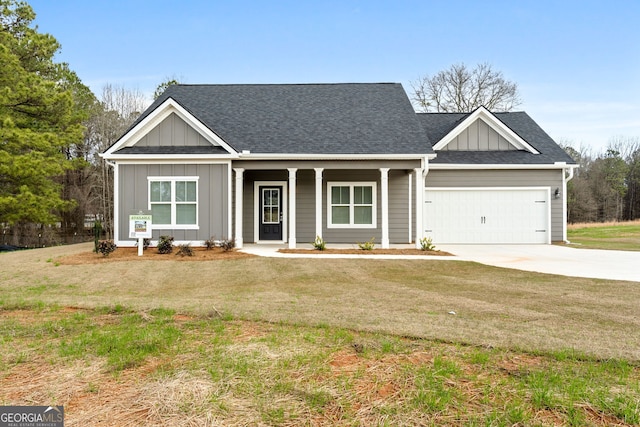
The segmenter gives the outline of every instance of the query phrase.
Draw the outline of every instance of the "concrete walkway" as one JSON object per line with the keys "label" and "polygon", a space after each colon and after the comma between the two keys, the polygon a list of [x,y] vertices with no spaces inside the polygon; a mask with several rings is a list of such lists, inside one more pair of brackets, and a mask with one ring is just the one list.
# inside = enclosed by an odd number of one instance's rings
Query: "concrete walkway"
{"label": "concrete walkway", "polygon": [[[242,251],[264,257],[301,258],[385,259],[440,260],[450,260],[471,261],[493,266],[568,276],[633,281],[640,282],[640,252],[581,249],[555,245],[441,245],[436,248],[450,253],[455,256],[393,255],[339,254],[323,254],[315,252],[308,254],[289,254],[277,252],[287,245],[264,245],[246,244]],[[331,248],[354,248],[354,245],[331,245]],[[412,248],[412,245],[392,245],[392,248]]]}

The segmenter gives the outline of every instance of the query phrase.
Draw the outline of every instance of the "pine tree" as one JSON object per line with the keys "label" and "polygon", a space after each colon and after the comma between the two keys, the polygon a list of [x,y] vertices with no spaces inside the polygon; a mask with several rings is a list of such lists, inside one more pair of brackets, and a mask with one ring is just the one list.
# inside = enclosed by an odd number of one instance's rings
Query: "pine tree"
{"label": "pine tree", "polygon": [[86,108],[93,96],[66,64],[54,62],[54,56],[61,46],[52,35],[39,33],[31,24],[35,18],[35,13],[27,3],[14,0],[0,0],[0,222],[11,225],[29,223],[52,224],[58,221],[60,213],[72,207],[74,202],[63,198],[61,192],[64,173],[78,166],[78,162],[68,157],[69,148],[82,141],[83,135],[82,121],[87,118]]}

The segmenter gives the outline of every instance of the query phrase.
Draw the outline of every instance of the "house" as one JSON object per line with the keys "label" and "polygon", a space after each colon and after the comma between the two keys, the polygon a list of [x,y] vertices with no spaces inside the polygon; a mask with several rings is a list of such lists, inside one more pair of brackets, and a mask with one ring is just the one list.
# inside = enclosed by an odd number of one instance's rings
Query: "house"
{"label": "house", "polygon": [[238,248],[247,243],[286,243],[290,247],[307,247],[319,235],[328,243],[354,243],[373,239],[383,249],[391,244],[412,243],[419,247],[421,237],[431,237],[434,243],[547,243],[566,240],[566,186],[577,164],[524,112],[493,113],[482,107],[470,113],[416,113],[400,83],[357,84],[189,85],[171,85],[102,156],[114,167],[115,193],[114,229],[116,245],[133,246],[128,216],[141,211],[153,214],[153,241],[161,235],[173,235],[176,241],[198,245],[210,238],[235,238]]}

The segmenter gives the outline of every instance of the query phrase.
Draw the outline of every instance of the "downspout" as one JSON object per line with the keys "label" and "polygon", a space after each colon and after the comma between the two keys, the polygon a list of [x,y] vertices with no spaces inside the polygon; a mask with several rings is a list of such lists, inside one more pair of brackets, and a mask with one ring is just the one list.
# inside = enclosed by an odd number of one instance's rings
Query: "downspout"
{"label": "downspout", "polygon": [[[562,192],[563,196],[563,240],[565,244],[569,244],[567,236],[567,222],[568,218],[567,195],[567,182],[571,180],[574,176],[574,167],[569,167],[563,170],[563,188]],[[568,169],[568,176],[565,174]]]}

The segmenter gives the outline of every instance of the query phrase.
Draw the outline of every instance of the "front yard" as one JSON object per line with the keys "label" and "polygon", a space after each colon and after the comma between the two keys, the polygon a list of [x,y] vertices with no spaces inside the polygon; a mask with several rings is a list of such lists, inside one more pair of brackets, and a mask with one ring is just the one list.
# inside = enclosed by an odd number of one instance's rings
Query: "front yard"
{"label": "front yard", "polygon": [[91,244],[0,254],[1,404],[63,404],[68,425],[514,425],[630,425],[640,423],[640,327],[640,288],[639,283],[573,278],[495,268],[467,262],[431,260],[268,259],[249,257],[193,262],[168,255],[165,259],[66,264],[64,256],[89,253]]}

